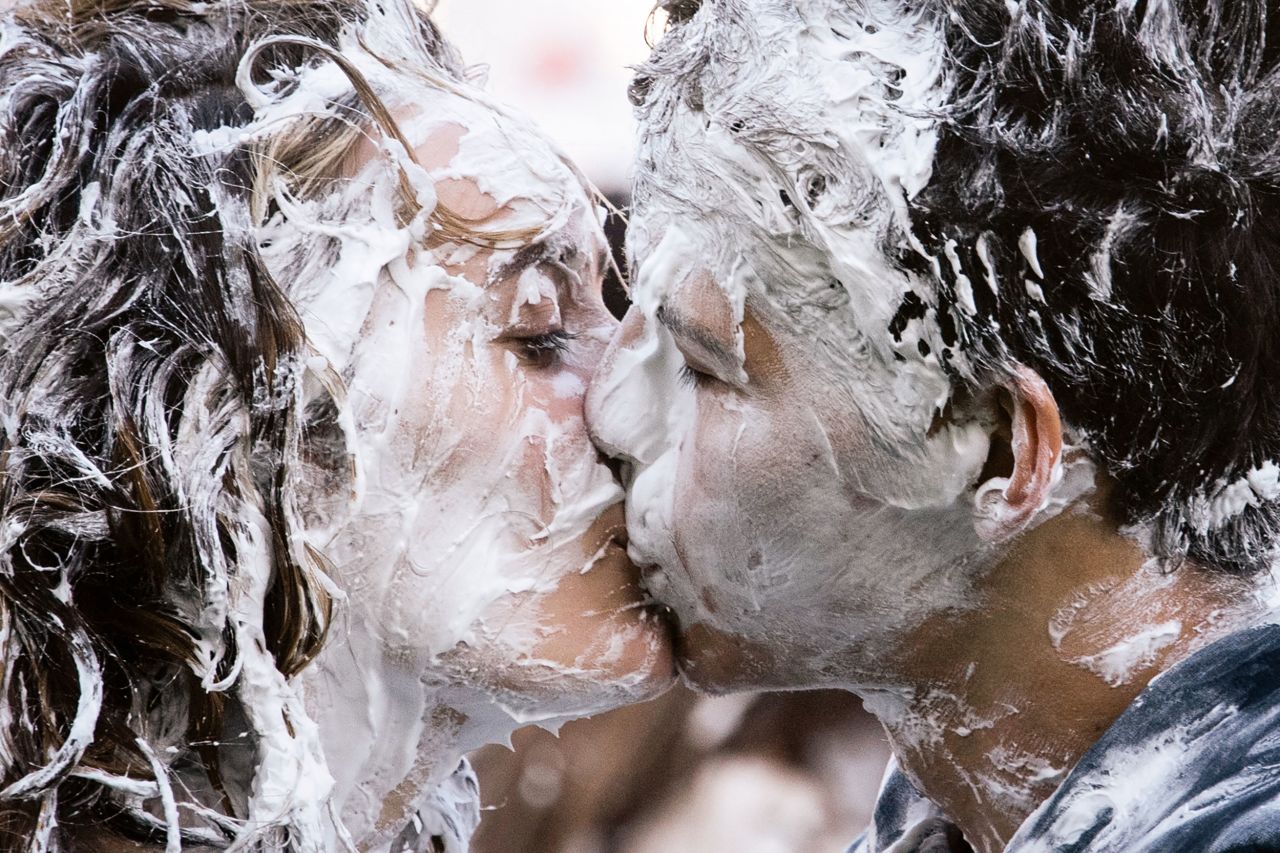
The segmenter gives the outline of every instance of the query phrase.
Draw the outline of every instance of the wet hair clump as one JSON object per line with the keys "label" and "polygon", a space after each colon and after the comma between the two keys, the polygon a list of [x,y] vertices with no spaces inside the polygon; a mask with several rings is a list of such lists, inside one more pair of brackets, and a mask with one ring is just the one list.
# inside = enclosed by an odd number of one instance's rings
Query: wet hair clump
{"label": "wet hair clump", "polygon": [[702,0],[659,0],[657,7],[667,14],[669,22],[673,24],[681,23],[692,17],[700,7]]}
{"label": "wet hair clump", "polygon": [[[298,192],[332,174],[370,114],[355,96],[335,106],[333,117],[280,126],[250,143],[210,146],[210,134],[244,127],[254,116],[235,78],[245,50],[266,37],[285,35],[336,49],[340,34],[371,14],[363,4],[326,0],[191,3],[184,0],[37,0],[0,18],[0,812],[0,850],[56,850],[79,846],[77,826],[143,842],[175,843],[176,826],[140,806],[146,799],[175,806],[169,773],[213,793],[182,802],[187,843],[316,849],[316,827],[293,823],[290,815],[248,826],[220,772],[218,742],[231,731],[252,777],[263,755],[261,726],[276,726],[301,745],[309,722],[296,704],[273,704],[274,690],[318,653],[331,609],[317,555],[302,545],[291,481],[307,445],[301,389],[309,353],[299,318],[259,253],[256,228],[271,211],[261,191],[265,171],[296,172]],[[428,20],[406,5],[395,29],[416,44],[423,67],[460,79],[461,69]],[[264,50],[254,84],[284,87],[317,53],[295,42]]]}
{"label": "wet hair clump", "polygon": [[932,180],[912,204],[912,225],[929,253],[941,259],[950,244],[972,286],[972,304],[957,298],[955,277],[944,272],[940,297],[979,373],[1017,361],[1031,366],[1046,379],[1069,422],[1080,430],[1115,482],[1114,508],[1121,521],[1151,526],[1157,551],[1175,562],[1185,556],[1211,569],[1248,574],[1271,564],[1280,532],[1280,123],[1280,7],[1272,0],[1013,0],[940,0],[936,17],[945,40],[947,102]]}

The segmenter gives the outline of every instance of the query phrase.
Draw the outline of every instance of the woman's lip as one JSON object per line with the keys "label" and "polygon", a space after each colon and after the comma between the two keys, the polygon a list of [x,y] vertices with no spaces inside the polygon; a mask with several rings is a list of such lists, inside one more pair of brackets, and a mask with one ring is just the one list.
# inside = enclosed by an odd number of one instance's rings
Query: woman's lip
{"label": "woman's lip", "polygon": [[625,550],[629,544],[624,505],[620,502],[606,508],[595,524],[602,526],[604,535],[610,540],[617,543]]}
{"label": "woman's lip", "polygon": [[677,638],[678,621],[672,608],[654,598],[648,584],[650,579],[661,574],[661,567],[655,563],[646,561],[637,562],[631,558],[630,543],[621,504],[607,510],[603,518],[609,538],[606,553],[616,554],[616,558],[622,560],[630,570],[633,581],[640,589],[643,600],[641,607],[645,612],[650,614],[661,624],[672,641]]}

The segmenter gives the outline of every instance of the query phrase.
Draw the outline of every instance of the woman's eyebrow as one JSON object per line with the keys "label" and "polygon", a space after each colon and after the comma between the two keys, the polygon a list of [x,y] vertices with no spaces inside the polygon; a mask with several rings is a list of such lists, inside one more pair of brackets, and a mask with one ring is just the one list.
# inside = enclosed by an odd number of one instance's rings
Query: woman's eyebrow
{"label": "woman's eyebrow", "polygon": [[[585,254],[580,248],[557,240],[553,237],[528,244],[516,250],[512,258],[501,266],[498,271],[499,276],[517,275],[529,267],[542,263],[572,266]],[[605,262],[608,250],[600,250],[600,264]]]}
{"label": "woman's eyebrow", "polygon": [[553,259],[554,253],[546,243],[536,242],[520,248],[514,254],[511,259],[499,266],[494,280],[499,280],[512,276],[517,276],[525,270],[542,262]]}

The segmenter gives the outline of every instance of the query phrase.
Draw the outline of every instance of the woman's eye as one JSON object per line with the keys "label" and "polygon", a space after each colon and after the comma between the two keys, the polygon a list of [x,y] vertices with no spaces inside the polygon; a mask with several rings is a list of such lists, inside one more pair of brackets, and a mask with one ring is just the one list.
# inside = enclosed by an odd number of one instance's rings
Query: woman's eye
{"label": "woman's eye", "polygon": [[680,384],[691,389],[701,388],[718,381],[717,379],[709,374],[702,372],[692,367],[686,363],[681,368],[679,374]]}
{"label": "woman's eye", "polygon": [[577,336],[562,330],[515,340],[518,355],[530,365],[540,368],[551,367],[558,363],[562,355],[568,348],[568,344]]}

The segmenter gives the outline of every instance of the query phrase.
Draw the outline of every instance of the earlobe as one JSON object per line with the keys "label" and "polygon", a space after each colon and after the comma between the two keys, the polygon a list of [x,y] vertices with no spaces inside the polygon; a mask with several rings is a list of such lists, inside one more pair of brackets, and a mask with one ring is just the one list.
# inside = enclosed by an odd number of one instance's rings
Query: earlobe
{"label": "earlobe", "polygon": [[1013,405],[1010,413],[1012,466],[1007,476],[993,477],[980,484],[975,497],[975,528],[983,539],[992,543],[1006,541],[1024,530],[1032,519],[1048,502],[1051,491],[1061,477],[1062,429],[1056,401],[1041,377],[1029,368],[1018,366],[1004,384]]}

